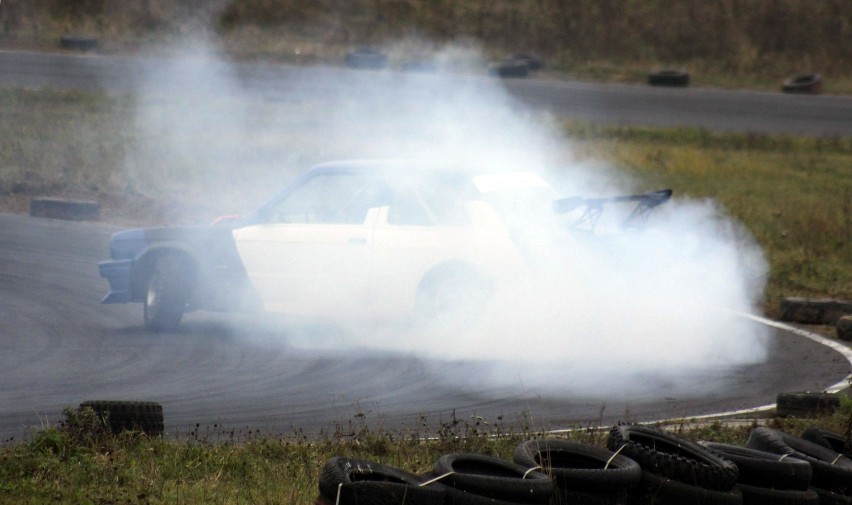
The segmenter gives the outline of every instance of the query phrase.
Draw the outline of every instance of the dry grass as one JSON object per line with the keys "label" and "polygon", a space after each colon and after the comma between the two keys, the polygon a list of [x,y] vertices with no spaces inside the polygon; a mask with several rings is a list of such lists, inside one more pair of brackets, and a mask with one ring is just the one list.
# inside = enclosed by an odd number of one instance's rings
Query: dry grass
{"label": "dry grass", "polygon": [[436,43],[475,39],[495,58],[513,52],[535,51],[543,56],[552,70],[582,78],[637,82],[645,79],[647,70],[658,67],[684,67],[691,70],[694,84],[741,88],[778,89],[781,82],[792,74],[816,71],[825,75],[824,92],[852,94],[852,3],[844,0],[802,1],[723,0],[716,2],[683,2],[675,0],[573,0],[494,0],[490,1],[408,0],[201,0],[126,2],[115,0],[5,0],[0,11],[0,45],[53,47],[61,34],[84,33],[99,36],[105,51],[123,51],[158,45],[191,33],[215,34],[220,45],[237,57],[299,62],[340,61],[340,56],[353,45],[380,44],[415,38]]}

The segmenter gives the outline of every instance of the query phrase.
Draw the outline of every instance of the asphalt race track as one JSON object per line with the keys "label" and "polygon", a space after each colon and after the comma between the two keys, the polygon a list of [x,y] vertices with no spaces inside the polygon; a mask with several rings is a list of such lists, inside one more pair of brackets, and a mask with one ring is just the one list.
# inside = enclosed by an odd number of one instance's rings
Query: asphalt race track
{"label": "asphalt race track", "polygon": [[784,330],[773,330],[768,359],[763,363],[734,368],[706,369],[688,379],[705,389],[699,395],[658,383],[643,394],[606,395],[588,394],[541,395],[537,393],[470,388],[441,379],[445,371],[467,366],[400,355],[335,351],[332,344],[313,351],[289,345],[287,329],[271,330],[253,316],[236,317],[205,313],[191,314],[178,334],[152,334],[142,330],[140,305],[103,306],[98,303],[107,285],[97,274],[97,263],[106,257],[109,237],[116,229],[107,225],[38,219],[20,215],[0,214],[0,427],[0,441],[27,439],[33,429],[60,420],[62,408],[97,399],[148,400],[163,403],[168,434],[186,434],[196,426],[215,433],[235,429],[238,434],[257,429],[264,433],[327,432],[361,420],[389,428],[421,429],[422,415],[431,430],[454,417],[467,421],[473,414],[494,422],[500,415],[510,425],[528,411],[534,428],[561,428],[628,419],[649,420],[747,408],[773,403],[777,392],[824,388],[845,379],[850,363],[834,350]]}
{"label": "asphalt race track", "polygon": [[[608,124],[662,126],[691,126],[717,131],[735,131],[800,134],[831,137],[852,135],[852,96],[808,96],[773,93],[690,88],[679,89],[617,84],[605,84],[533,79],[502,80],[511,95],[527,105],[568,117]],[[167,59],[0,51],[0,86],[66,89],[101,89],[111,92],[131,92],[142,75],[153,74],[167,65]],[[353,71],[341,68],[311,67],[244,63],[231,65],[230,69],[246,88],[260,93],[271,100],[279,100],[295,93],[321,98],[344,88],[358,87],[366,82],[395,79],[394,72]],[[411,75],[411,79],[416,80],[428,92],[433,75]],[[401,98],[386,90],[396,88],[392,85],[384,88],[385,100]],[[456,76],[460,84],[466,79],[491,79],[488,77]]]}

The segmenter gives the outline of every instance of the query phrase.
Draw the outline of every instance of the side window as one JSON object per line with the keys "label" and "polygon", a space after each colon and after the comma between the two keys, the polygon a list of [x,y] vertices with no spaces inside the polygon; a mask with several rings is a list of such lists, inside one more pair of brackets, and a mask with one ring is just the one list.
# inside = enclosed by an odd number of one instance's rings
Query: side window
{"label": "side window", "polygon": [[369,209],[383,205],[387,201],[388,191],[375,178],[361,174],[324,174],[310,178],[270,209],[269,222],[282,223],[315,224],[363,224]]}
{"label": "side window", "polygon": [[404,187],[398,188],[390,205],[388,215],[388,223],[394,225],[425,226],[463,226],[469,224],[470,220],[465,205],[465,192],[446,181],[437,180],[418,181],[416,186],[412,184]]}

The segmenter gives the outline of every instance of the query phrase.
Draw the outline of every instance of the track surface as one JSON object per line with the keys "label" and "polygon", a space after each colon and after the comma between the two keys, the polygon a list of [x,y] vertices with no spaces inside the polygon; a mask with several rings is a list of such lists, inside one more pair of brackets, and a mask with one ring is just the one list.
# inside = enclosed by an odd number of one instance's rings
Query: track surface
{"label": "track surface", "polygon": [[[711,130],[803,134],[818,136],[852,136],[852,96],[803,96],[761,92],[660,88],[644,86],[525,79],[502,81],[510,94],[528,105],[564,116],[608,124],[662,126],[694,126]],[[102,89],[112,92],[131,92],[144,74],[154,75],[167,64],[165,59],[0,51],[0,86],[47,87],[61,89]],[[246,88],[261,92],[270,99],[286,98],[294,93],[321,99],[342,89],[356,88],[372,81],[386,80],[392,84],[397,75],[391,72],[369,72],[330,68],[256,64],[235,64],[228,67]],[[411,78],[427,91],[434,76],[412,74]],[[386,101],[401,98],[386,91],[397,86],[382,87]],[[486,78],[485,77],[456,77],[460,84],[469,79]],[[410,93],[413,87],[409,86],[399,93]]]}
{"label": "track surface", "polygon": [[[0,440],[21,440],[44,423],[59,421],[63,407],[94,399],[154,400],[163,403],[168,434],[186,434],[198,424],[202,432],[258,429],[266,433],[291,433],[295,427],[313,433],[345,426],[362,410],[368,423],[382,422],[385,427],[419,429],[421,414],[432,432],[454,415],[463,421],[475,414],[493,422],[499,416],[512,425],[523,412],[531,413],[534,428],[559,428],[629,419],[647,420],[708,413],[773,403],[779,391],[823,388],[845,378],[850,364],[837,352],[782,330],[774,330],[767,362],[746,367],[706,369],[687,379],[687,389],[657,383],[643,395],[579,393],[549,396],[515,390],[485,390],[457,385],[441,379],[447,370],[467,366],[388,354],[300,350],[287,344],[287,331],[276,335],[255,320],[202,313],[189,316],[180,334],[147,334],[141,327],[140,306],[104,306],[97,304],[107,285],[97,274],[97,262],[106,257],[109,236],[116,229],[103,225],[37,219],[0,213]],[[702,393],[690,394],[689,382],[703,388]]]}

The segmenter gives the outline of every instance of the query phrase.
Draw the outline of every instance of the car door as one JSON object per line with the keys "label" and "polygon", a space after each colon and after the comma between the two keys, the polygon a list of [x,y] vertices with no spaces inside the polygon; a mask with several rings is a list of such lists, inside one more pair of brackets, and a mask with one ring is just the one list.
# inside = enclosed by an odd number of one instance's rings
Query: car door
{"label": "car door", "polygon": [[370,259],[375,221],[382,203],[384,190],[378,178],[365,173],[331,172],[316,174],[305,179],[280,199],[267,207],[259,218],[259,223],[235,230],[234,236],[238,251],[248,274],[267,311],[296,317],[319,318],[348,318],[362,316],[366,305],[371,263]]}

